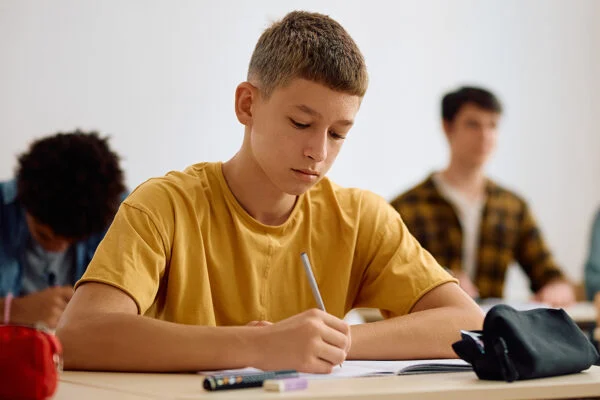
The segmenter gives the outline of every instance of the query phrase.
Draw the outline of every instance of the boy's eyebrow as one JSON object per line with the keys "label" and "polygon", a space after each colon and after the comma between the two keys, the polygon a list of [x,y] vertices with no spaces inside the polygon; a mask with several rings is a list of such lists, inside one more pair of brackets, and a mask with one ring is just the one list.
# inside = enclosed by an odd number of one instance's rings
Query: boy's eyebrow
{"label": "boy's eyebrow", "polygon": [[[322,118],[322,115],[317,111],[304,104],[299,104],[301,105],[297,105],[294,107],[310,115],[315,117]],[[353,125],[354,121],[350,120],[341,120],[335,122],[338,123],[342,125],[349,126]]]}

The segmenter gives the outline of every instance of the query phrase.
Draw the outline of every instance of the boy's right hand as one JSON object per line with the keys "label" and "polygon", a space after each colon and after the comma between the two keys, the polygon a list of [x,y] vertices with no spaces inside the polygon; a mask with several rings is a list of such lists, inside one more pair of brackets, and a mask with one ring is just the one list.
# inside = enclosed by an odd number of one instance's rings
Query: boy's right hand
{"label": "boy's right hand", "polygon": [[263,326],[256,331],[257,335],[256,347],[258,356],[257,361],[253,366],[265,370],[294,369],[300,372],[315,373],[330,373],[333,367],[344,361],[350,348],[351,338],[349,325],[340,319],[317,309],[312,309],[271,325]]}
{"label": "boy's right hand", "polygon": [[49,329],[55,329],[62,314],[73,294],[73,286],[68,286],[58,287],[53,287],[21,297],[17,297],[13,299],[11,307],[11,323],[20,324],[34,324],[38,322],[43,322]]}

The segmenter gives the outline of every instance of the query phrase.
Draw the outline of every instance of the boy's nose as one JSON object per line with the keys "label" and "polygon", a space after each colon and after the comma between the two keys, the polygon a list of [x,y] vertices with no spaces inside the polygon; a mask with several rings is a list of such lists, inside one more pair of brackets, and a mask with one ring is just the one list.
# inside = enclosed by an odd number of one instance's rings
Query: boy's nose
{"label": "boy's nose", "polygon": [[327,137],[328,133],[319,132],[315,132],[310,138],[304,151],[304,155],[318,162],[324,161],[327,157]]}

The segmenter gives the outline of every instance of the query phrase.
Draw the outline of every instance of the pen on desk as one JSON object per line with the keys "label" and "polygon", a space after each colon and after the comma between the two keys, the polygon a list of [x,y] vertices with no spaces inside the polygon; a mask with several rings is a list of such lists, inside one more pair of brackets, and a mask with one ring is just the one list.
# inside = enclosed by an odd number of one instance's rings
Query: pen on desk
{"label": "pen on desk", "polygon": [[[326,310],[315,278],[312,269],[308,256],[306,252],[302,252],[300,256],[312,291],[314,297],[318,307],[320,310],[326,312]],[[340,367],[342,367],[342,363],[340,363]]]}
{"label": "pen on desk", "polygon": [[205,376],[203,383],[204,389],[210,391],[247,388],[254,387],[258,387],[262,386],[264,381],[268,380],[290,378],[295,378],[299,376],[296,370],[281,370],[279,371],[270,371],[254,373],[237,374],[233,373],[227,373]]}

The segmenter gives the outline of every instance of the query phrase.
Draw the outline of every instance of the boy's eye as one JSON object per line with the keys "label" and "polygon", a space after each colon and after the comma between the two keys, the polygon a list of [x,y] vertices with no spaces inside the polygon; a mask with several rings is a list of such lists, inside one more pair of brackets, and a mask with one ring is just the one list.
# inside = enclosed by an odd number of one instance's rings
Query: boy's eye
{"label": "boy's eye", "polygon": [[346,136],[338,134],[332,131],[329,132],[329,133],[331,137],[335,140],[343,140],[347,137]]}
{"label": "boy's eye", "polygon": [[307,124],[303,124],[294,120],[290,118],[290,120],[295,127],[299,129],[305,129],[309,127],[311,125]]}

